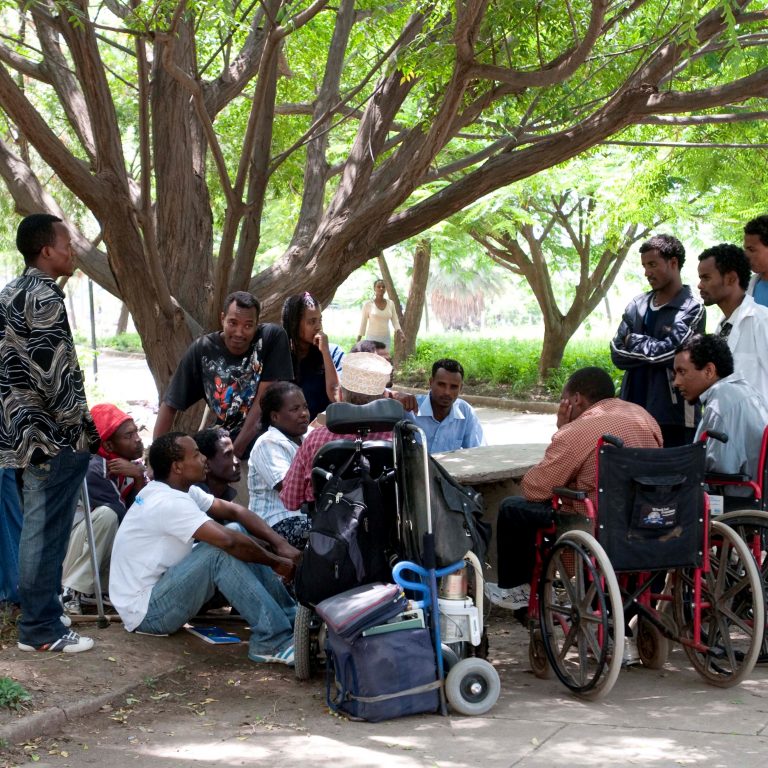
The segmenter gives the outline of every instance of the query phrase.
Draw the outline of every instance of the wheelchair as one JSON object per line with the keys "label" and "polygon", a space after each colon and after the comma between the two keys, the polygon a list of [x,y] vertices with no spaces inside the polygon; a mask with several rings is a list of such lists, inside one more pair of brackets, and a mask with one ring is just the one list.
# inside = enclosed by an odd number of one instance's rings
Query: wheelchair
{"label": "wheelchair", "polygon": [[[768,426],[763,430],[757,474],[754,479],[746,475],[736,475],[717,473],[706,473],[705,480],[711,492],[721,495],[726,488],[735,486],[750,489],[751,497],[746,496],[742,498],[730,497],[731,509],[715,519],[734,529],[747,544],[757,564],[761,576],[767,608],[766,612],[768,621],[768,503],[764,495],[768,489]],[[765,632],[758,660],[761,664],[768,661],[768,636]]]}
{"label": "wheelchair", "polygon": [[[404,416],[402,405],[394,400],[378,400],[362,407],[338,402],[328,408],[326,427],[335,434],[356,434],[355,439],[339,439],[328,442],[319,449],[313,461],[312,484],[315,499],[319,499],[325,485],[332,476],[353,479],[363,463],[381,493],[381,508],[388,511],[384,523],[390,543],[389,547],[394,553],[394,541],[397,522],[396,516],[390,511],[396,509],[396,495],[393,445],[391,441],[365,439],[370,432],[390,432]],[[325,664],[325,627],[311,606],[299,602],[294,625],[294,637],[295,675],[298,680],[307,680]],[[388,570],[391,576],[391,564]]]}
{"label": "wheelchair", "polygon": [[704,490],[705,442],[670,449],[627,449],[619,439],[606,434],[597,445],[597,505],[593,505],[585,493],[566,488],[553,489],[553,501],[556,511],[564,499],[581,502],[586,514],[559,514],[554,524],[539,532],[528,614],[529,634],[529,658],[534,674],[542,679],[555,675],[571,692],[583,699],[596,700],[610,693],[622,665],[626,620],[632,616],[641,664],[656,670],[664,665],[672,642],[680,643],[696,672],[708,682],[721,688],[735,685],[751,672],[760,652],[765,621],[765,611],[760,574],[749,548],[734,529],[721,521],[709,521],[709,500]]}
{"label": "wheelchair", "polygon": [[[453,482],[442,469],[432,466],[423,432],[405,418],[401,404],[392,400],[378,400],[361,407],[338,402],[328,407],[326,427],[335,434],[356,434],[355,439],[333,440],[319,450],[313,462],[312,479],[314,495],[318,500],[331,479],[352,479],[362,468],[374,490],[364,494],[371,520],[376,519],[378,546],[369,581],[395,581],[406,590],[412,607],[422,612],[435,646],[436,669],[441,686],[441,712],[446,713],[446,702],[458,713],[475,715],[487,712],[499,698],[500,682],[494,667],[484,659],[488,651],[487,634],[483,625],[483,585],[482,562],[487,541],[472,511],[479,515],[482,507],[479,497]],[[298,680],[307,680],[325,661],[325,626],[309,601],[297,592],[299,600],[294,628],[294,671]],[[393,441],[372,441],[364,439],[371,432],[393,431]]]}

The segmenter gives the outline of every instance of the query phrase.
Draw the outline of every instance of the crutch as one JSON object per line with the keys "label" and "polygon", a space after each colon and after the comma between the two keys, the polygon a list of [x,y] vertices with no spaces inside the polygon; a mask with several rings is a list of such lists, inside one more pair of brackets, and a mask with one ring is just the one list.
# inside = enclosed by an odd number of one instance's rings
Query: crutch
{"label": "crutch", "polygon": [[84,512],[84,518],[86,529],[86,537],[88,542],[93,575],[94,591],[98,616],[98,628],[104,628],[109,626],[109,621],[106,616],[103,603],[100,574],[96,551],[96,547],[91,514],[91,509],[89,496],[86,479],[82,482],[81,496]]}

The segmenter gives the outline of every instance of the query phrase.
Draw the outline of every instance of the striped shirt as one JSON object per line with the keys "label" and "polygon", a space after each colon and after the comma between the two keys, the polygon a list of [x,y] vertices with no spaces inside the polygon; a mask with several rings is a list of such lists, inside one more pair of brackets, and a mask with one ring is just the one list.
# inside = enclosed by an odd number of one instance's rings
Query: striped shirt
{"label": "striped shirt", "polygon": [[63,447],[76,447],[85,430],[89,443],[98,443],[98,434],[88,411],[83,382],[65,309],[64,294],[52,278],[37,268],[30,267],[19,277],[10,282],[0,293],[0,466],[22,468],[28,466],[35,453],[35,461],[58,454]]}

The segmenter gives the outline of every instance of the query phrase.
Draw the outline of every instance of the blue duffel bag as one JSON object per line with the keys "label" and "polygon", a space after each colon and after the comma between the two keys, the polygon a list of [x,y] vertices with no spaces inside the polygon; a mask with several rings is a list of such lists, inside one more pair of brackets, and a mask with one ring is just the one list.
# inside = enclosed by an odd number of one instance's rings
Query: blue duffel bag
{"label": "blue duffel bag", "polygon": [[421,713],[435,713],[439,707],[439,689],[441,684],[437,680],[435,653],[428,629],[416,628],[358,637],[350,641],[329,629],[326,642],[327,662],[327,704],[333,711],[353,719],[375,722]]}

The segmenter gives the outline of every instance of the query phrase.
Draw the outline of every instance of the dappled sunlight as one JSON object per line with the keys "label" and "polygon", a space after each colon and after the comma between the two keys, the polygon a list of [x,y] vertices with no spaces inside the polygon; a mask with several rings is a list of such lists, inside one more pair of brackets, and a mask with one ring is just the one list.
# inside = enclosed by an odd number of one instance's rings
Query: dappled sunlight
{"label": "dappled sunlight", "polygon": [[586,738],[559,738],[556,744],[548,745],[544,751],[549,764],[562,764],[561,761],[583,766],[625,765],[634,762],[640,763],[647,766],[656,763],[684,765],[701,765],[714,766],[711,753],[703,749],[697,749],[667,737],[642,737],[624,736],[612,739],[603,735],[602,739]]}

